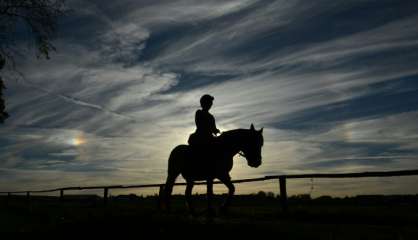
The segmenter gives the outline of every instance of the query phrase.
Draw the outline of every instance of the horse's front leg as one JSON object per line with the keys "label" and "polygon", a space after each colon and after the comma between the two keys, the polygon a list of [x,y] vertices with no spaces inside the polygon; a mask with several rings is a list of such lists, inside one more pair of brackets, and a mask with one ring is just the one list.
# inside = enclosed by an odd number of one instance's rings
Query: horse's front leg
{"label": "horse's front leg", "polygon": [[185,193],[186,201],[188,209],[191,215],[195,215],[194,206],[193,208],[192,201],[192,191],[194,184],[194,182],[192,181],[187,181],[187,183]]}
{"label": "horse's front leg", "polygon": [[226,212],[227,214],[227,210],[231,203],[232,198],[235,192],[235,188],[233,184],[229,175],[223,178],[220,178],[220,180],[228,189],[228,195],[221,207],[221,212],[225,214]]}
{"label": "horse's front leg", "polygon": [[208,210],[208,215],[209,217],[213,217],[215,215],[215,211],[212,205],[213,195],[213,179],[207,179],[207,192]]}

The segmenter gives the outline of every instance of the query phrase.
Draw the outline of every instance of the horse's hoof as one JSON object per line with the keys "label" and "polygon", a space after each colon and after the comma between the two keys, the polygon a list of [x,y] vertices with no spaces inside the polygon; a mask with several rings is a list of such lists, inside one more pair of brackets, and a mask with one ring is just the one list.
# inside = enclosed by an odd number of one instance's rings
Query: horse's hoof
{"label": "horse's hoof", "polygon": [[168,209],[167,208],[165,204],[161,204],[158,206],[158,210],[164,212]]}
{"label": "horse's hoof", "polygon": [[214,208],[209,208],[207,211],[207,216],[208,218],[212,218],[216,216],[216,212]]}
{"label": "horse's hoof", "polygon": [[194,210],[196,209],[191,208],[190,210],[189,208],[188,214],[189,212],[189,216],[194,218],[198,217],[198,215],[196,211]]}
{"label": "horse's hoof", "polygon": [[222,215],[227,215],[228,213],[228,208],[225,206],[221,206],[219,210]]}
{"label": "horse's hoof", "polygon": [[159,211],[163,213],[167,213],[167,214],[171,213],[171,207],[168,205],[164,204],[160,206]]}

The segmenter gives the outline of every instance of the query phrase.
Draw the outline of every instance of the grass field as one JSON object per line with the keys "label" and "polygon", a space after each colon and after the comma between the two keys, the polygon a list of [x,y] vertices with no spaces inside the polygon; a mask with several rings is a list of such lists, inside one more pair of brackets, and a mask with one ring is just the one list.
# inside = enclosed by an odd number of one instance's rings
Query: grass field
{"label": "grass field", "polygon": [[[194,196],[195,203],[198,210],[199,216],[191,217],[187,212],[183,196],[173,196],[173,210],[169,213],[158,211],[156,197],[137,197],[132,195],[116,197],[109,200],[108,204],[104,206],[101,198],[94,196],[68,196],[61,202],[55,197],[32,197],[29,203],[25,196],[15,196],[8,200],[5,196],[0,197],[0,232],[52,232],[56,231],[67,232],[89,231],[96,232],[132,232],[137,235],[183,235],[191,234],[196,235],[221,234],[274,236],[283,239],[418,239],[418,195],[398,196],[364,196],[338,199],[327,197],[311,199],[307,195],[289,198],[290,213],[285,214],[281,211],[279,201],[276,197],[263,195],[240,195],[235,197],[234,204],[227,215],[217,214],[215,218],[208,219],[205,213],[206,197],[199,195]],[[215,205],[219,206],[223,196],[215,196]]]}

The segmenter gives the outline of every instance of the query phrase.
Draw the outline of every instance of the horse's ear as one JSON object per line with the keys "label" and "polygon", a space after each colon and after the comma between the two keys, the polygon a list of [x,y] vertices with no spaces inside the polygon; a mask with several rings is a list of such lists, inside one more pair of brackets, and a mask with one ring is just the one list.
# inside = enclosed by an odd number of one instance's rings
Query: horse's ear
{"label": "horse's ear", "polygon": [[264,127],[263,127],[258,131],[262,134],[263,132]]}
{"label": "horse's ear", "polygon": [[253,124],[251,124],[250,129],[250,130],[254,131],[255,129]]}

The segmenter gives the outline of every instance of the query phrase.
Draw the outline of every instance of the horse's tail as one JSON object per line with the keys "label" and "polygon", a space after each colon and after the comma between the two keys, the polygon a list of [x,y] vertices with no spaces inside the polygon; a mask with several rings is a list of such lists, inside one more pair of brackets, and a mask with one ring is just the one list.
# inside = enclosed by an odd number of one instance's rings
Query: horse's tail
{"label": "horse's tail", "polygon": [[185,156],[188,146],[186,145],[180,145],[175,148],[174,148],[170,154],[168,161],[167,179],[164,187],[163,196],[159,196],[163,198],[162,204],[164,205],[160,207],[164,207],[168,210],[169,210],[170,206],[170,199],[173,187],[175,183],[176,179],[181,172],[182,169],[184,165],[185,160]]}

